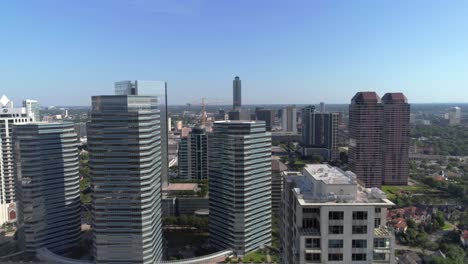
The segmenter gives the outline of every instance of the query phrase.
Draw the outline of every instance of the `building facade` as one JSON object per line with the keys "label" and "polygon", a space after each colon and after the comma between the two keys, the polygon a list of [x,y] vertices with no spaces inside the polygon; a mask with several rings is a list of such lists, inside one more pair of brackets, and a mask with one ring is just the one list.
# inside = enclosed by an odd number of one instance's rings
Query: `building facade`
{"label": "building facade", "polygon": [[297,110],[296,106],[289,106],[282,109],[282,131],[292,132],[296,133],[297,131]]}
{"label": "building facade", "polygon": [[95,263],[154,263],[162,259],[161,190],[161,175],[163,159],[161,152],[161,142],[160,111],[157,104],[158,98],[151,96],[137,96],[93,96],[92,101],[91,121],[88,126],[88,139],[90,175],[92,180],[93,198],[92,204],[93,212],[93,251]]}
{"label": "building facade", "polygon": [[157,98],[158,108],[160,111],[161,143],[161,150],[163,162],[162,163],[162,185],[167,187],[168,183],[168,166],[169,162],[168,155],[168,132],[169,134],[168,126],[168,112],[167,108],[168,104],[167,99],[167,82],[161,81],[137,80],[131,81],[123,81],[115,82],[115,95],[134,95],[153,96]]}
{"label": "building facade", "polygon": [[329,165],[315,164],[313,165],[306,165],[301,176],[285,176],[282,203],[282,212],[280,225],[282,249],[282,263],[298,264],[307,263],[395,263],[394,250],[395,241],[393,233],[386,225],[386,213],[388,208],[394,205],[386,198],[384,193],[377,188],[367,189],[357,183],[352,173],[342,171]]}
{"label": "building facade", "polygon": [[327,160],[339,160],[338,139],[338,113],[333,113],[317,112],[313,105],[302,108],[302,143],[303,155],[308,156],[315,154],[324,153],[320,155]]}
{"label": "building facade", "polygon": [[272,197],[272,210],[275,215],[278,215],[279,211],[280,211],[281,199],[283,188],[283,177],[288,168],[287,167],[284,163],[277,159],[272,159],[271,163],[272,169],[271,193]]}
{"label": "building facade", "polygon": [[382,143],[383,129],[383,105],[379,96],[374,92],[358,92],[352,99],[349,109],[349,168],[357,175],[358,179],[362,181],[366,187],[381,187],[383,176],[383,147]]}
{"label": "building facade", "polygon": [[250,112],[246,111],[245,111],[242,109],[236,109],[238,110],[233,110],[228,112],[228,120],[242,120],[246,121],[251,120],[251,116]]}
{"label": "building facade", "polygon": [[178,169],[179,177],[186,179],[200,181],[208,179],[208,139],[204,127],[198,126],[193,129],[187,137],[182,137],[179,145],[178,160]]}
{"label": "building facade", "polygon": [[448,114],[449,121],[449,125],[460,125],[461,123],[461,108],[459,107],[454,107],[452,108],[451,108]]}
{"label": "building facade", "polygon": [[359,92],[353,98],[349,107],[349,167],[357,176],[360,181],[367,187],[379,187],[383,184],[400,185],[406,185],[408,180],[409,168],[408,170],[409,132],[409,121],[410,107],[405,96],[401,93],[389,93],[385,94],[382,100],[375,92]]}
{"label": "building facade", "polygon": [[71,123],[32,123],[14,125],[14,135],[15,171],[17,176],[16,191],[18,214],[18,239],[21,249],[29,253],[35,253],[37,249],[44,248],[56,253],[64,253],[78,245],[81,237],[81,211],[79,181],[78,140]]}
{"label": "building facade", "polygon": [[270,133],[266,132],[264,122],[244,121],[219,121],[214,123],[213,133],[210,137],[209,150],[209,174],[210,180],[209,189],[210,215],[209,219],[210,245],[217,249],[233,249],[240,257],[263,246],[271,244],[271,138]]}
{"label": "building facade", "polygon": [[410,128],[409,124],[410,112],[410,106],[407,101],[407,98],[401,93],[387,93],[382,97],[383,109],[384,113],[382,142],[383,150],[383,180],[382,184],[387,185],[408,185],[409,169],[409,160]]}
{"label": "building facade", "polygon": [[256,120],[265,122],[266,128],[267,131],[271,131],[275,121],[275,113],[274,111],[270,109],[266,109],[262,108],[258,107],[260,108],[256,108],[255,114],[256,116]]}
{"label": "building facade", "polygon": [[35,121],[36,112],[28,111],[23,107],[15,108],[13,102],[4,95],[0,99],[0,138],[1,146],[0,146],[2,154],[1,158],[3,163],[0,172],[0,223],[2,224],[9,221],[16,221],[15,192],[14,156],[13,149],[14,144],[13,137],[13,126],[16,124],[30,123]]}
{"label": "building facade", "polygon": [[239,77],[237,76],[236,76],[233,81],[233,110],[239,110],[242,106],[242,96],[241,85],[241,81]]}
{"label": "building facade", "polygon": [[40,109],[38,101],[29,99],[25,99],[27,100],[23,100],[23,108],[25,108],[28,116],[32,116],[34,117],[34,121],[39,122],[37,121],[41,121],[40,118]]}

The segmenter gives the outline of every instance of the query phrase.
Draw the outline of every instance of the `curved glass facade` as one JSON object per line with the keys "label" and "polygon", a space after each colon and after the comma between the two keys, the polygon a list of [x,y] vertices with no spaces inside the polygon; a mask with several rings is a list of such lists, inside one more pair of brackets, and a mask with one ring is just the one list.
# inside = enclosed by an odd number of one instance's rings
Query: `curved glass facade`
{"label": "curved glass facade", "polygon": [[18,239],[23,250],[32,254],[38,249],[44,247],[55,253],[63,253],[77,245],[80,239],[81,223],[81,218],[79,184],[79,167],[77,141],[77,137],[72,123],[33,123],[14,126],[15,171],[17,176],[16,183],[16,188],[18,212]]}

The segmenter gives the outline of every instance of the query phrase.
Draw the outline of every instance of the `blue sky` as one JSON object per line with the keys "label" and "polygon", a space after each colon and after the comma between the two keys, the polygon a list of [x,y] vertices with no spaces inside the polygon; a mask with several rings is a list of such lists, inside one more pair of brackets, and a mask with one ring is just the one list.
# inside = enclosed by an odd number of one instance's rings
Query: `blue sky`
{"label": "blue sky", "polygon": [[265,0],[238,0],[234,1],[204,0],[95,0],[66,1],[59,0],[0,1],[0,91],[17,101],[27,97],[40,100],[43,105],[89,105],[91,95],[112,94],[114,81],[130,79],[153,80],[167,80],[169,88],[169,104],[176,104],[197,101],[204,96],[213,101],[230,103],[232,96],[232,78],[238,74],[243,82],[243,101],[247,103],[269,104],[316,103],[320,101],[331,103],[347,103],[358,90],[374,90],[383,95],[386,91],[403,91],[411,102],[468,102],[468,1],[394,0],[390,1],[326,0],[281,1]]}

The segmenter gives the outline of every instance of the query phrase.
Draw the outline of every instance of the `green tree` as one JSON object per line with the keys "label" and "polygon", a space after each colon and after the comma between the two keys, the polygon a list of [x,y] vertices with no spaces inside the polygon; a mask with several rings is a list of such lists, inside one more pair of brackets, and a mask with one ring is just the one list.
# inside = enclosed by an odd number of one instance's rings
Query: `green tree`
{"label": "green tree", "polygon": [[439,211],[438,211],[435,216],[435,220],[441,228],[442,227],[445,225],[445,218],[443,213]]}

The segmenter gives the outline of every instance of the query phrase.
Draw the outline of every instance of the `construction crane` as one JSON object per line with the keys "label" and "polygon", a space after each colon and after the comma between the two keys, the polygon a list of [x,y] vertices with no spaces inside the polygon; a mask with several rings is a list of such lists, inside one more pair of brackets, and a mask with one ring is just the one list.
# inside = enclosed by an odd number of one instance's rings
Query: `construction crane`
{"label": "construction crane", "polygon": [[207,108],[207,101],[208,101],[213,105],[227,105],[231,103],[230,101],[226,100],[212,99],[208,99],[202,96],[201,101],[197,101],[189,102],[186,104],[190,110],[190,107],[195,105],[200,106],[201,106],[200,117],[200,122],[202,126],[205,126],[206,125],[207,117],[206,106]]}

